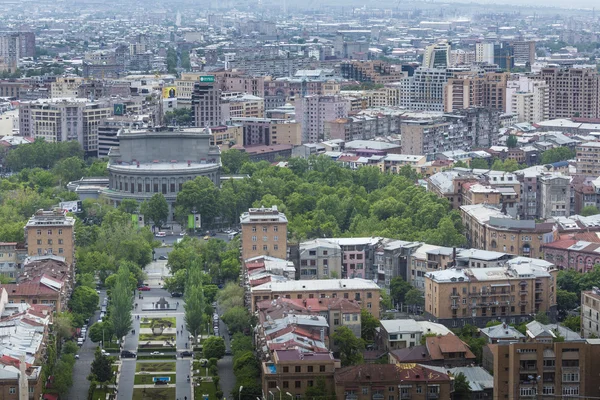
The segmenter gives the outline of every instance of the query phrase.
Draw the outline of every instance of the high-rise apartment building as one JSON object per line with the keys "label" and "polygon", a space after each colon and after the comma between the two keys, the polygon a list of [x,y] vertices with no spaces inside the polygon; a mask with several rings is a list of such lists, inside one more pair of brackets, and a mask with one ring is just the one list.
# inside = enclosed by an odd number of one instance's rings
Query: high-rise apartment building
{"label": "high-rise apartment building", "polygon": [[540,78],[546,81],[549,87],[549,101],[550,119],[579,117],[582,118],[600,118],[600,80],[598,72],[594,69],[586,68],[543,68],[540,74]]}
{"label": "high-rise apartment building", "polygon": [[312,143],[321,141],[325,139],[325,122],[347,117],[351,107],[351,102],[349,98],[339,95],[327,96],[312,95],[299,98],[296,102],[296,120],[301,123],[302,139],[302,143]]}
{"label": "high-rise apartment building", "polygon": [[21,135],[36,138],[41,137],[50,142],[77,140],[85,151],[96,155],[98,148],[98,125],[106,118],[113,114],[113,104],[118,103],[118,99],[108,99],[100,101],[91,101],[80,98],[73,98],[69,99],[43,99],[21,102],[19,111],[19,126]]}
{"label": "high-rise apartment building", "polygon": [[476,148],[489,148],[497,143],[497,133],[499,126],[499,111],[479,107],[460,110],[446,114],[417,116],[412,118],[408,114],[401,124],[402,146],[402,154],[421,155],[431,154],[454,150],[470,150]]}
{"label": "high-rise apartment building", "polygon": [[446,68],[451,65],[450,56],[451,49],[451,45],[448,41],[443,41],[438,43],[427,46],[425,50],[422,67],[427,68]]}
{"label": "high-rise apartment building", "polygon": [[600,394],[598,383],[599,365],[597,361],[600,356],[600,344],[596,338],[578,341],[531,341],[526,343],[513,341],[502,341],[489,347],[491,351],[493,362],[494,391],[493,400],[514,399],[596,399]]}
{"label": "high-rise apartment building", "polygon": [[386,62],[377,60],[367,61],[361,61],[353,60],[342,62],[340,67],[342,76],[347,79],[360,81],[361,82],[370,82],[376,84],[384,84],[398,82],[403,76],[403,72],[399,69],[396,70],[391,64]]}
{"label": "high-rise apartment building", "polygon": [[518,122],[527,122],[532,124],[549,119],[550,113],[549,90],[549,85],[544,81],[537,79],[532,79],[526,76],[520,75],[515,79],[511,79],[507,82],[506,97],[506,114],[516,114]]}
{"label": "high-rise apartment building", "polygon": [[514,49],[509,43],[505,42],[494,44],[494,64],[498,65],[498,67],[504,71],[510,72],[514,67]]}
{"label": "high-rise apartment building", "polygon": [[483,43],[476,43],[475,52],[475,60],[477,63],[481,63],[494,64],[494,43]]}
{"label": "high-rise apartment building", "polygon": [[511,43],[513,49],[513,53],[514,63],[517,65],[531,65],[535,62],[536,48],[534,41],[516,41]]}
{"label": "high-rise apartment building", "polygon": [[452,72],[446,69],[438,68],[426,68],[418,67],[412,76],[404,78],[400,81],[400,106],[413,110],[432,111],[444,111],[444,88],[448,79],[452,76]]}
{"label": "high-rise apartment building", "polygon": [[21,56],[20,40],[18,33],[9,32],[9,33],[0,34],[0,69],[3,71],[14,72],[19,66],[19,60]]}
{"label": "high-rise apartment building", "polygon": [[588,142],[577,145],[576,150],[577,169],[577,173],[582,174],[596,176],[600,175],[600,142]]}
{"label": "high-rise apartment building", "polygon": [[581,294],[581,328],[580,333],[583,338],[600,337],[600,289],[597,287],[593,287],[593,289],[589,291],[583,291]]}
{"label": "high-rise apartment building", "polygon": [[555,265],[546,261],[530,258],[518,257],[507,261],[504,267],[449,269],[425,273],[425,316],[433,321],[441,323],[449,327],[460,327],[468,323],[476,326],[485,327],[488,322],[502,319],[509,323],[520,323],[530,320],[530,316],[539,312],[547,312],[552,320],[556,316],[556,281],[558,270]]}
{"label": "high-rise apartment building", "polygon": [[196,81],[194,84],[194,88],[191,99],[192,103],[192,115],[195,127],[206,127],[217,126],[222,124],[220,98],[221,100],[221,89],[218,88],[217,84],[213,82],[211,83]]}
{"label": "high-rise apartment building", "polygon": [[25,240],[27,247],[27,253],[29,256],[48,255],[54,255],[64,257],[67,264],[71,266],[74,259],[74,248],[75,240],[74,231],[75,219],[66,215],[65,210],[54,210],[50,211],[38,210],[29,220],[25,226]]}
{"label": "high-rise apartment building", "polygon": [[252,208],[240,216],[242,248],[241,255],[243,260],[264,255],[282,259],[287,259],[287,226],[288,220],[284,213],[280,212],[276,206],[269,208]]}
{"label": "high-rise apartment building", "polygon": [[508,77],[508,73],[487,73],[481,74],[473,72],[457,74],[454,78],[449,78],[444,89],[444,111],[447,112],[473,107],[484,107],[496,110],[504,111],[505,107],[506,86]]}

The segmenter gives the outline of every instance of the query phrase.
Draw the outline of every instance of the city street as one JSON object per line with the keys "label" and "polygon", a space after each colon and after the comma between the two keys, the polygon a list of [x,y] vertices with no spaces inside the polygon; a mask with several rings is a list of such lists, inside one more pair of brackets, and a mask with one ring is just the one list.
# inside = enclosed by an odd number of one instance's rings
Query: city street
{"label": "city street", "polygon": [[[87,400],[87,397],[90,383],[87,378],[91,371],[91,365],[95,355],[95,351],[97,344],[93,343],[87,336],[86,339],[78,352],[79,358],[76,362],[73,371],[73,385],[70,389],[66,399],[71,400]],[[88,326],[88,328],[99,319],[100,312],[99,308],[92,317]],[[106,297],[106,291],[101,289],[99,304],[100,305]]]}
{"label": "city street", "polygon": [[[231,355],[226,355],[217,363],[220,381],[219,382],[225,398],[229,398],[235,386],[235,377],[233,371],[233,360]],[[227,350],[231,350],[230,341],[226,324],[219,318],[219,331],[224,338],[226,347]],[[221,316],[221,311],[217,304],[217,313]]]}

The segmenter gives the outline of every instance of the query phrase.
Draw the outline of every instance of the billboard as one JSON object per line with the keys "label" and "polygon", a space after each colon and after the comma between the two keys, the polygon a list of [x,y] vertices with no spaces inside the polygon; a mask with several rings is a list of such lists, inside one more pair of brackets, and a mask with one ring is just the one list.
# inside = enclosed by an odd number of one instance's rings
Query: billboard
{"label": "billboard", "polygon": [[200,76],[200,82],[207,83],[214,83],[215,79],[215,77],[213,76]]}
{"label": "billboard", "polygon": [[126,106],[125,104],[117,103],[119,104],[114,104],[113,114],[118,116],[125,115],[126,110]]}
{"label": "billboard", "polygon": [[62,209],[68,212],[78,213],[82,211],[82,205],[81,201],[69,201],[67,202],[61,202],[59,206]]}
{"label": "billboard", "polygon": [[201,228],[201,218],[200,214],[189,214],[188,217],[188,222],[187,227],[188,229],[192,229]]}
{"label": "billboard", "polygon": [[169,99],[176,98],[176,87],[172,86],[168,86],[170,87],[164,87],[162,90],[162,95],[163,99]]}

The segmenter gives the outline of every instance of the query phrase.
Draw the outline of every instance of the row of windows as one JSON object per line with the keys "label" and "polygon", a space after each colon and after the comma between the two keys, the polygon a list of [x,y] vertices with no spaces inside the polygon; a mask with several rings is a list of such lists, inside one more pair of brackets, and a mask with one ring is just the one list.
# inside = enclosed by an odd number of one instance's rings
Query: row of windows
{"label": "row of windows", "polygon": [[[263,236],[263,238],[262,238],[264,242],[266,242],[268,241],[268,237],[267,236]],[[252,241],[255,242],[257,241],[257,236],[252,236]],[[273,241],[278,241],[278,236],[276,235],[277,236],[273,236]]]}
{"label": "row of windows", "polygon": [[[53,229],[48,229],[47,232],[48,235],[52,235],[53,233]],[[42,234],[42,230],[41,229],[37,229],[37,235],[41,235]],[[62,229],[58,229],[58,235],[62,235],[63,234],[63,230]]]}
{"label": "row of windows", "polygon": [[[262,249],[264,250],[262,251],[268,251],[268,245],[263,245]],[[278,250],[278,245],[276,244],[274,245],[273,246],[273,250],[276,251]],[[252,249],[253,251],[257,251],[257,245],[252,245]]]}
{"label": "row of windows", "polygon": [[[299,373],[303,372],[302,369],[302,366],[294,366],[294,371],[295,373]],[[308,372],[309,373],[314,372],[314,366],[310,365],[311,366],[306,366],[306,370],[304,372]],[[319,372],[325,372],[327,366],[323,365],[319,365]],[[290,367],[288,366],[283,366],[283,373],[289,373],[290,371]]]}
{"label": "row of windows", "polygon": [[[268,227],[264,226],[263,225],[262,230],[263,232],[267,232],[268,231]],[[252,226],[252,232],[257,232],[257,228],[256,226]],[[276,232],[278,231],[278,226],[273,226],[273,231]]]}
{"label": "row of windows", "polygon": [[[48,245],[52,245],[53,243],[53,239],[48,239],[47,242]],[[63,239],[58,239],[58,244],[61,245],[64,243]],[[42,240],[40,239],[37,240],[37,245],[42,245]]]}
{"label": "row of windows", "polygon": [[[52,255],[53,253],[53,249],[51,248],[46,249],[45,252],[42,248],[38,248],[37,251],[38,255]],[[59,248],[58,250],[58,254],[64,254],[64,250],[63,248]]]}

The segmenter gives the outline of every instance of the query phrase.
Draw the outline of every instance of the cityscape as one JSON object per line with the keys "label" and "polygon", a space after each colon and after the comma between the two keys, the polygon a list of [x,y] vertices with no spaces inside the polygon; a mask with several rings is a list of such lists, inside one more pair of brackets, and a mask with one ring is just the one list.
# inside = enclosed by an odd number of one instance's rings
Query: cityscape
{"label": "cityscape", "polygon": [[409,400],[600,399],[600,198],[600,17],[592,0],[479,3],[444,2],[234,1],[119,2],[27,0],[1,2],[0,45],[0,400]]}

